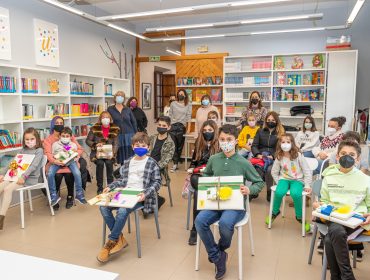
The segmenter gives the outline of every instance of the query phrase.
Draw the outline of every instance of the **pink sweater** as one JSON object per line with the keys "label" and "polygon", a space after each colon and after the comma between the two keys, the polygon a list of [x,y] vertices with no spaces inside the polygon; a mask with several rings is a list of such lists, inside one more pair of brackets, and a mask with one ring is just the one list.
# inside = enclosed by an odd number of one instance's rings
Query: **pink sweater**
{"label": "pink sweater", "polygon": [[[49,167],[55,160],[55,159],[52,152],[52,146],[54,142],[59,141],[59,137],[58,139],[54,134],[51,134],[50,136],[45,139],[44,138],[43,144],[44,152],[47,157],[48,161],[46,168],[47,171]],[[77,145],[77,153],[78,153],[80,157],[83,152],[83,148],[79,145],[74,136],[73,135],[71,139],[73,143]],[[70,169],[67,167],[61,167],[63,168],[59,169],[57,173],[70,173]]]}

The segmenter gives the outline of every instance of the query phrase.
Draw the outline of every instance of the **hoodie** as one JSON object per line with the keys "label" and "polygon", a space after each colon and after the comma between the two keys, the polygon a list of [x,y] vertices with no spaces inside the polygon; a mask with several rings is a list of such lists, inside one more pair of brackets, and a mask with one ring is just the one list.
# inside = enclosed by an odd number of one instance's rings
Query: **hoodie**
{"label": "hoodie", "polygon": [[364,213],[370,213],[370,177],[366,175],[355,167],[348,173],[344,173],[339,170],[340,166],[338,165],[332,165],[325,169],[323,173],[324,177],[321,190],[321,201],[326,204],[330,204],[337,207],[345,205],[349,205],[352,206],[353,211],[363,214]]}

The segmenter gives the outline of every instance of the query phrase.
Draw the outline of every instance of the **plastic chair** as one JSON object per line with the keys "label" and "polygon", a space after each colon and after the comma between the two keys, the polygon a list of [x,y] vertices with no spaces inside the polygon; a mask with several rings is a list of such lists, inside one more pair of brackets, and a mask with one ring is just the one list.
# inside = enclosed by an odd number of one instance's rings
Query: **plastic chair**
{"label": "plastic chair", "polygon": [[42,164],[42,169],[43,183],[39,183],[31,186],[28,186],[17,189],[18,193],[19,191],[20,199],[21,221],[21,228],[23,229],[25,228],[24,209],[24,192],[27,192],[29,201],[30,211],[33,212],[33,208],[31,191],[34,190],[45,189],[52,217],[53,215],[54,217],[54,211],[52,206],[51,205],[51,201],[49,189],[47,180],[46,176],[45,167],[47,162],[47,158],[45,154],[43,157]]}
{"label": "plastic chair", "polygon": [[[305,230],[306,202],[306,198],[307,194],[304,190],[302,193],[302,237],[305,237],[306,232]],[[271,187],[271,197],[270,202],[269,217],[269,221],[268,228],[271,229],[272,223],[272,213],[274,200],[275,190],[276,192],[277,185],[275,185]],[[310,170],[314,171],[317,167],[318,166],[318,162],[316,159],[312,158],[305,158],[306,161],[310,169]],[[291,194],[289,189],[287,193],[283,198],[282,205],[282,216],[284,219],[285,215],[285,204],[286,196]]]}
{"label": "plastic chair", "polygon": [[[141,207],[140,207],[134,211],[133,211],[135,219],[135,229],[136,233],[137,249],[138,258],[141,258],[141,241],[140,228],[139,211],[143,209],[145,207],[143,206]],[[156,206],[154,209],[154,215],[156,227],[157,235],[158,239],[160,239],[160,232],[158,216],[158,199],[157,195],[155,195],[156,201]],[[102,246],[104,246],[106,241],[106,224],[103,218],[103,225],[102,242]],[[130,214],[127,219],[128,231],[130,234],[131,232],[130,217]]]}
{"label": "plastic chair", "polygon": [[171,182],[168,171],[168,166],[167,166],[163,169],[162,173],[166,181],[166,187],[168,188],[168,192],[170,201],[170,206],[173,207],[173,202],[171,190]]}
{"label": "plastic chair", "polygon": [[[251,214],[249,200],[249,196],[247,196],[246,201],[246,206],[247,210],[245,215],[243,219],[235,225],[236,230],[237,228],[238,242],[238,254],[239,276],[239,280],[243,279],[243,262],[242,257],[243,239],[242,234],[243,230],[243,226],[245,226],[248,222],[249,230],[249,236],[251,247],[251,255],[253,256],[255,255],[254,246],[253,234],[252,225]],[[197,238],[196,251],[195,266],[195,270],[197,271],[199,270],[199,266],[200,246],[201,240],[198,233]],[[218,221],[213,224],[214,228],[218,226]]]}
{"label": "plastic chair", "polygon": [[186,229],[189,230],[190,221],[190,217],[192,202],[192,197],[194,194],[194,192],[189,190],[187,200],[187,216]]}

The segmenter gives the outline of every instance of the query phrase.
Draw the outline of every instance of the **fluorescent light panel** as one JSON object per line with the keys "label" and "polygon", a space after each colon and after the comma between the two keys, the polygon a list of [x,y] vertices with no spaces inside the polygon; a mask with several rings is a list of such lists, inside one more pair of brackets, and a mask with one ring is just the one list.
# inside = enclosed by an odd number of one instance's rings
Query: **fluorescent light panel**
{"label": "fluorescent light panel", "polygon": [[175,55],[180,56],[181,56],[181,52],[180,51],[172,50],[168,48],[167,47],[166,51]]}
{"label": "fluorescent light panel", "polygon": [[355,5],[348,19],[347,20],[347,24],[352,24],[357,16],[362,7],[365,2],[365,0],[358,0]]}
{"label": "fluorescent light panel", "polygon": [[281,2],[288,2],[294,0],[260,0],[258,1],[245,1],[229,2],[212,4],[184,7],[170,9],[156,10],[148,11],[144,12],[132,13],[117,15],[106,16],[97,18],[100,20],[109,20],[126,19],[131,18],[146,17],[156,15],[169,14],[182,13],[186,12],[203,10],[208,9],[216,9],[232,7],[259,5],[274,3]]}
{"label": "fluorescent light panel", "polygon": [[45,2],[58,7],[73,13],[77,14],[81,16],[85,14],[85,13],[79,10],[64,4],[59,2],[60,1],[50,0],[42,0]]}
{"label": "fluorescent light panel", "polygon": [[293,16],[289,16],[275,17],[255,19],[245,20],[233,21],[217,22],[213,23],[195,24],[188,25],[172,26],[167,27],[147,28],[146,31],[149,32],[170,31],[171,30],[196,29],[199,29],[213,27],[221,27],[233,25],[248,25],[264,23],[269,23],[289,21],[302,20],[322,19],[323,15],[322,13],[317,13],[315,14],[305,14]]}
{"label": "fluorescent light panel", "polygon": [[130,35],[140,38],[144,40],[147,38],[137,33],[131,31],[119,26],[112,24],[108,24],[108,27],[110,27],[117,30]]}

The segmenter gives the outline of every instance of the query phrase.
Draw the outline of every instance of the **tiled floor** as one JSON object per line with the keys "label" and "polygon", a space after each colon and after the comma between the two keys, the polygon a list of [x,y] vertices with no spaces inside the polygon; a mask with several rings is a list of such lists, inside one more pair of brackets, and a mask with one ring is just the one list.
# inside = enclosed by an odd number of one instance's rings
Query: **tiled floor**
{"label": "tiled floor", "polygon": [[[24,230],[20,229],[19,207],[15,207],[10,209],[6,218],[5,230],[0,233],[0,249],[6,250],[109,271],[119,273],[122,279],[174,279],[178,280],[214,279],[214,266],[208,262],[204,248],[201,251],[200,271],[194,271],[195,247],[187,246],[188,232],[185,228],[186,214],[186,200],[181,199],[181,192],[185,174],[182,170],[172,175],[172,189],[174,200],[174,207],[170,208],[168,200],[160,211],[160,218],[161,239],[157,240],[153,217],[147,220],[141,219],[142,259],[137,259],[135,233],[127,234],[127,227],[125,231],[125,236],[130,245],[121,253],[113,257],[109,263],[103,265],[97,262],[96,257],[101,245],[102,220],[97,207],[89,206],[78,206],[66,211],[64,207],[65,201],[55,217],[51,217],[44,197],[34,201],[34,213],[30,213],[26,206],[26,226]],[[300,226],[295,220],[292,208],[286,207],[287,211],[285,220],[279,217],[273,225],[272,230],[268,230],[264,224],[264,219],[268,211],[268,204],[265,199],[265,189],[261,197],[252,202],[252,215],[256,256],[252,257],[250,251],[247,227],[243,233],[244,249],[243,253],[244,279],[320,279],[321,265],[321,257],[315,252],[312,266],[307,264],[310,236],[302,238],[300,234]],[[236,249],[236,238],[234,238],[232,246],[229,250],[228,272],[225,279],[238,279],[238,257]],[[370,251],[367,245],[367,251],[363,262],[354,270],[357,279],[367,279],[370,272]],[[95,185],[89,185],[87,197],[92,198],[95,192]],[[167,188],[163,187],[160,192],[168,199]]]}

